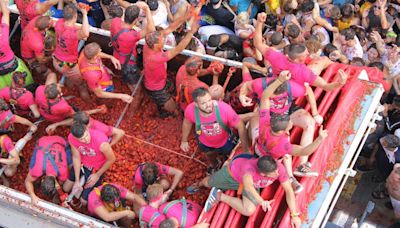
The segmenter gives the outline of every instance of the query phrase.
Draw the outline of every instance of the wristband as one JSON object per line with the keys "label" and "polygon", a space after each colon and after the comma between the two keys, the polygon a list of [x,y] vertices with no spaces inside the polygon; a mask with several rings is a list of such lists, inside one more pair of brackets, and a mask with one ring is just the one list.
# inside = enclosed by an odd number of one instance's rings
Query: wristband
{"label": "wristband", "polygon": [[300,213],[296,212],[297,213],[291,213],[290,215],[292,218],[297,217],[299,217]]}
{"label": "wristband", "polygon": [[319,113],[315,114],[311,116],[313,117],[319,116]]}

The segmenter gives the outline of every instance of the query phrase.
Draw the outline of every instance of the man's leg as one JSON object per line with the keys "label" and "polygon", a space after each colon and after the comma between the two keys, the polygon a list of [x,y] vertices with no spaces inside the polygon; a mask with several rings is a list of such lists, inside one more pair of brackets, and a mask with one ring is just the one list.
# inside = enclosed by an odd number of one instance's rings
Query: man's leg
{"label": "man's leg", "polygon": [[243,199],[238,198],[226,195],[227,194],[221,193],[220,200],[225,203],[227,204],[241,214],[245,216],[250,216],[255,212],[256,208],[255,204],[249,199],[245,196],[243,196]]}

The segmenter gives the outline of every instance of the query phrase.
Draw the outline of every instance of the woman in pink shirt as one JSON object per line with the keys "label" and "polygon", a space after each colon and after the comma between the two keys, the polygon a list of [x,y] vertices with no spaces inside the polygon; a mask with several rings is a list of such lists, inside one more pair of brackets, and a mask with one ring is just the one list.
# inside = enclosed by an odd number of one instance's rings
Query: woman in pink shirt
{"label": "woman in pink shirt", "polygon": [[[132,223],[132,219],[136,217],[138,213],[139,208],[146,204],[144,200],[141,196],[134,193],[119,185],[112,183],[103,183],[102,185],[93,189],[90,193],[88,199],[88,210],[89,214],[97,217],[107,222],[118,221],[119,224],[124,227],[129,227]],[[133,207],[134,211],[130,210],[126,205],[126,201],[133,203]]]}
{"label": "woman in pink shirt", "polygon": [[39,118],[40,115],[37,104],[34,102],[34,98],[32,93],[24,87],[25,85],[25,81],[27,74],[23,72],[14,72],[12,77],[13,79],[12,83],[12,87],[5,87],[0,90],[0,97],[11,104],[12,108],[14,109],[14,113],[17,113],[21,115],[25,115],[31,112],[35,118]]}

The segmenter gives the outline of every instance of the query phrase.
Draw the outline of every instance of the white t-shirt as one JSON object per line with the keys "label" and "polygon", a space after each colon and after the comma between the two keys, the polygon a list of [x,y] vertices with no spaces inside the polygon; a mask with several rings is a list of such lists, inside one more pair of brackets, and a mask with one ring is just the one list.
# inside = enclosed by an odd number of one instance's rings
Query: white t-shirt
{"label": "white t-shirt", "polygon": [[209,26],[204,26],[200,27],[198,31],[201,37],[201,41],[204,42],[206,42],[211,35],[225,34],[234,35],[235,35],[235,33],[229,29],[223,26],[217,25],[207,25]]}
{"label": "white t-shirt", "polygon": [[162,28],[167,28],[169,24],[168,21],[168,14],[167,9],[165,5],[162,1],[158,1],[158,9],[154,12],[152,12],[153,16],[154,25],[157,26],[164,27]]}
{"label": "white t-shirt", "polygon": [[349,60],[351,60],[355,57],[363,58],[363,49],[361,45],[357,36],[354,37],[355,41],[355,45],[352,47],[347,46],[343,46],[342,49],[343,52]]}

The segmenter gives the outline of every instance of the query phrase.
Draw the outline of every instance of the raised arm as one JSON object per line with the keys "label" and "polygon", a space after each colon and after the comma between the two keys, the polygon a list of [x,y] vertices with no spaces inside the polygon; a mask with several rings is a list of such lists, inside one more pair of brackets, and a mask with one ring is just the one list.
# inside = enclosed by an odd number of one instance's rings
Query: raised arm
{"label": "raised arm", "polygon": [[193,36],[196,32],[199,27],[199,25],[197,21],[192,25],[192,27],[190,31],[189,31],[176,47],[168,51],[168,60],[170,60],[183,51],[190,42]]}
{"label": "raised arm", "polygon": [[328,30],[335,33],[339,32],[337,27],[332,26],[328,21],[320,16],[320,10],[319,5],[316,1],[314,4],[314,8],[312,12],[312,16],[315,22],[320,25],[324,27]]}
{"label": "raised arm", "polygon": [[52,6],[58,4],[59,2],[59,0],[49,0],[41,3],[40,1],[37,5],[36,3],[36,13],[39,15],[45,14]]}
{"label": "raised arm", "polygon": [[254,45],[258,51],[259,50],[261,53],[265,53],[265,51],[270,47],[264,43],[262,37],[262,32],[263,26],[266,20],[266,14],[264,13],[259,13],[257,17],[257,21],[255,34],[254,37]]}
{"label": "raised arm", "polygon": [[277,88],[282,84],[290,79],[291,75],[289,71],[282,71],[277,79],[271,84],[266,88],[262,94],[262,98],[261,102],[260,109],[269,109],[270,107],[270,98],[274,93]]}
{"label": "raised arm", "polygon": [[134,4],[136,5],[145,12],[146,18],[146,27],[140,31],[140,38],[144,38],[147,33],[151,32],[155,31],[155,27],[153,17],[149,8],[147,4],[143,2],[138,2]]}
{"label": "raised arm", "polygon": [[82,25],[79,31],[78,32],[78,39],[80,40],[84,40],[88,38],[90,34],[89,29],[90,25],[89,25],[87,13],[88,13],[85,9],[81,8],[79,8],[82,14]]}
{"label": "raised arm", "polygon": [[8,6],[8,0],[0,0],[0,6],[2,14],[2,23],[9,25],[10,16],[10,12],[7,6]]}

